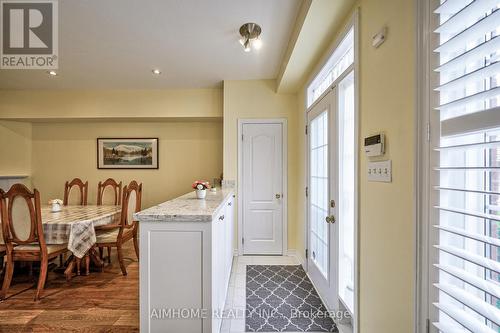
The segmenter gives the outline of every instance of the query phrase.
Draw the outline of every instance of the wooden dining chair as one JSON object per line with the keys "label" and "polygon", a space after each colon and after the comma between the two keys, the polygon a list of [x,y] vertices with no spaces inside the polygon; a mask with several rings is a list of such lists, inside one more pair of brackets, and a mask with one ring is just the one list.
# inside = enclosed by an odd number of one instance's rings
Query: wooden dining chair
{"label": "wooden dining chair", "polygon": [[[97,205],[120,205],[121,202],[122,182],[118,183],[112,178],[108,178],[103,182],[100,181],[98,184]],[[111,190],[112,196],[105,195]]]}
{"label": "wooden dining chair", "polygon": [[[0,215],[0,281],[2,281],[2,277],[4,272],[4,257],[6,253],[6,249],[4,240],[3,235],[2,229],[2,225],[1,212]],[[0,190],[0,195],[5,192],[1,189]]]}
{"label": "wooden dining chair", "polygon": [[[117,183],[113,178],[109,178],[102,182],[100,181],[98,184],[97,199],[97,205],[121,205],[122,182]],[[108,263],[111,263],[111,247],[107,247],[108,259]],[[102,260],[103,258],[103,248],[99,246],[99,253]]]}
{"label": "wooden dining chair", "polygon": [[24,184],[15,184],[6,192],[0,192],[0,211],[2,218],[2,227],[6,250],[6,261],[5,274],[2,289],[0,293],[0,299],[5,299],[11,283],[14,267],[14,262],[18,261],[31,262],[40,262],[40,272],[34,301],[39,300],[45,284],[48,268],[48,261],[68,251],[67,244],[55,245],[46,245],[44,237],[41,216],[40,193],[35,189],[32,193]]}
{"label": "wooden dining chair", "polygon": [[139,259],[138,236],[138,223],[133,218],[133,214],[141,210],[142,184],[137,184],[136,180],[129,183],[131,184],[126,185],[123,190],[121,211],[121,215],[118,224],[109,225],[105,226],[97,235],[97,240],[96,245],[99,247],[117,247],[118,258],[123,275],[128,275],[124,263],[122,245],[129,240],[133,239],[137,258]]}
{"label": "wooden dining chair", "polygon": [[65,186],[63,204],[66,206],[71,204],[70,195],[73,188],[73,187],[77,187],[77,189],[79,193],[79,198],[77,201],[73,201],[77,204],[75,205],[87,205],[88,184],[87,180],[84,184],[83,181],[79,178],[74,178],[74,179],[70,181],[71,182],[66,181]]}

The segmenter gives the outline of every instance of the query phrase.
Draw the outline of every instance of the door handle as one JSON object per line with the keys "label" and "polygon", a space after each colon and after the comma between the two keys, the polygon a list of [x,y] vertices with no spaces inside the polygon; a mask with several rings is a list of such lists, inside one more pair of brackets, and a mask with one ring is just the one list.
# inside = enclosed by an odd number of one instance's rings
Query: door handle
{"label": "door handle", "polygon": [[276,199],[280,199],[281,197],[281,195],[279,194],[277,194],[275,195]]}
{"label": "door handle", "polygon": [[325,220],[326,220],[327,223],[332,223],[332,224],[336,222],[335,216],[333,215],[329,215],[331,216],[326,216]]}

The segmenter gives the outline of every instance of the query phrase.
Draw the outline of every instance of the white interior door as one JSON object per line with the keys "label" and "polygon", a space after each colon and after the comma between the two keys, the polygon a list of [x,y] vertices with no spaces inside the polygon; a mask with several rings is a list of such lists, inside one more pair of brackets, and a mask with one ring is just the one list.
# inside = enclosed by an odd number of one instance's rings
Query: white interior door
{"label": "white interior door", "polygon": [[242,149],[242,170],[241,189],[243,205],[242,223],[243,229],[243,254],[282,254],[283,242],[283,123],[244,123],[242,127],[243,140]]}
{"label": "white interior door", "polygon": [[337,165],[336,160],[335,128],[336,120],[336,109],[334,103],[335,90],[332,90],[317,103],[308,113],[308,159],[309,163],[308,183],[308,272],[315,286],[329,308],[337,309],[336,301],[337,297],[337,259],[336,252],[337,246],[335,217],[336,213],[335,200],[337,187],[334,183]]}

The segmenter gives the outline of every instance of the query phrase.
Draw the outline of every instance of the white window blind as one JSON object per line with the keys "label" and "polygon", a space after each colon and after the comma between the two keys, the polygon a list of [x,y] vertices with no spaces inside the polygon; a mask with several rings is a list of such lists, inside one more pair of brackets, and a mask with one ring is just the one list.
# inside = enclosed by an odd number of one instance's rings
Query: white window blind
{"label": "white window blind", "polygon": [[500,98],[500,0],[448,0],[439,2],[435,10],[437,43],[434,53],[438,58],[435,70],[439,78],[434,88],[438,95],[432,129],[440,135],[434,140],[435,152],[432,158],[434,186],[432,199],[434,212],[431,216],[435,234],[432,238],[435,251],[431,258],[434,270],[432,277],[435,315],[432,319],[434,329],[440,332],[462,332],[487,333],[500,332]]}

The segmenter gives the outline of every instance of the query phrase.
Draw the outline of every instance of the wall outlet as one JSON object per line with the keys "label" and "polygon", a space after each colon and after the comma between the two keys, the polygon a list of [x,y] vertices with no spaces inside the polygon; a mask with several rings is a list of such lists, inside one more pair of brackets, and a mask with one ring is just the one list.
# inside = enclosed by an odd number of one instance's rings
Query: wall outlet
{"label": "wall outlet", "polygon": [[383,182],[392,182],[392,171],[391,160],[385,160],[387,161],[373,162],[368,162],[367,171],[368,177],[368,181]]}

